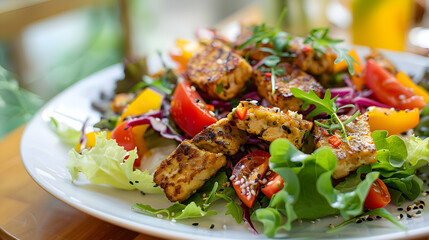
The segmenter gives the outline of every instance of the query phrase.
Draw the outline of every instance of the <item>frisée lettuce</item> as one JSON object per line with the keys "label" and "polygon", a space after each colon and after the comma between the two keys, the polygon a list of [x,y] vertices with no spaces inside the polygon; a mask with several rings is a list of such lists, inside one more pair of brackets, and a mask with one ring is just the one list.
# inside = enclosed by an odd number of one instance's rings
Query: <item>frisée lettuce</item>
{"label": "fris\u00e9e lettuce", "polygon": [[152,175],[148,173],[147,170],[143,172],[137,169],[133,169],[134,162],[137,157],[137,152],[135,149],[131,151],[127,151],[122,147],[117,144],[115,140],[107,139],[107,132],[102,132],[98,135],[96,135],[96,142],[94,147],[90,149],[84,149],[81,154],[72,149],[69,153],[70,159],[68,163],[67,168],[72,177],[72,182],[78,178],[78,172],[82,172],[91,183],[98,184],[107,184],[117,188],[129,190],[137,189],[145,193],[162,193],[162,191],[159,187],[155,186]]}

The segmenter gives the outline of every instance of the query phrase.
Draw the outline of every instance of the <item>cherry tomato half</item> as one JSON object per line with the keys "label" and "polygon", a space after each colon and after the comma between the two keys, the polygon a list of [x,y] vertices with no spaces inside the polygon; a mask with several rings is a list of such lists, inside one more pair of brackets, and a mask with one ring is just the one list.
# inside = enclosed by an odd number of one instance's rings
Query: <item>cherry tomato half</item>
{"label": "cherry tomato half", "polygon": [[379,179],[377,179],[377,180],[373,182],[368,194],[364,203],[364,206],[371,210],[374,209],[381,208],[387,205],[391,200],[391,198],[388,190],[385,184]]}
{"label": "cherry tomato half", "polygon": [[404,86],[390,73],[386,70],[381,67],[373,60],[369,59],[367,62],[365,75],[367,86],[372,90],[374,95],[379,101],[384,103],[388,105],[401,110],[418,108],[421,109],[425,106],[424,98],[415,94],[408,88]]}
{"label": "cherry tomato half", "polygon": [[186,81],[179,83],[174,93],[170,111],[174,120],[179,127],[187,134],[192,137],[198,133],[203,130],[203,128],[217,122],[217,118],[209,113],[210,109],[197,92],[191,88],[191,83]]}
{"label": "cherry tomato half", "polygon": [[269,153],[261,150],[258,150],[243,157],[235,166],[233,170],[232,175],[234,176],[232,180],[233,186],[237,194],[243,203],[251,209],[258,194],[260,189],[260,185],[259,181],[268,169],[268,163],[270,155]]}
{"label": "cherry tomato half", "polygon": [[284,181],[280,175],[275,172],[271,170],[269,171],[267,171],[262,181],[262,182],[266,182],[262,185],[261,189],[262,193],[271,199],[274,194],[281,190],[284,186]]}

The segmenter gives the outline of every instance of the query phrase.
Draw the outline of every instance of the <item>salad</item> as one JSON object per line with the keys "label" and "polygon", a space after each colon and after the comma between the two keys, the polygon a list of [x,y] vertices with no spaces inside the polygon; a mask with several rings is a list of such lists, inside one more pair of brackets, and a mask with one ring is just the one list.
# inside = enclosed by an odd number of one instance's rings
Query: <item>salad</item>
{"label": "salad", "polygon": [[[347,50],[338,45],[342,41],[329,38],[327,28],[314,29],[306,37],[298,37],[263,24],[256,26],[243,26],[237,40],[229,40],[216,30],[204,29],[197,31],[196,40],[177,39],[175,50],[169,53],[176,66],[172,68],[164,64],[164,69],[151,76],[147,71],[145,59],[125,60],[124,65],[124,79],[117,82],[114,97],[93,104],[104,116],[94,127],[100,131],[85,132],[86,124],[77,132],[52,119],[54,130],[75,147],[69,152],[70,158],[67,166],[73,181],[78,178],[80,172],[93,184],[107,184],[120,189],[139,190],[144,194],[162,194],[172,202],[170,208],[156,209],[149,205],[137,203],[130,208],[135,211],[174,221],[190,218],[198,218],[218,214],[212,207],[221,204],[225,205],[226,211],[239,224],[244,221],[255,233],[262,232],[269,237],[275,237],[280,231],[292,231],[294,221],[313,220],[332,215],[342,215],[345,223],[327,227],[327,231],[333,231],[347,223],[382,217],[403,229],[398,216],[394,216],[384,208],[388,204],[401,205],[405,200],[414,201],[422,192],[423,181],[418,170],[429,162],[429,94],[426,86],[416,84],[375,49],[363,62],[355,49]],[[420,216],[425,203],[415,202],[413,209],[406,209],[406,215]],[[254,222],[262,223],[263,228],[255,229]]]}

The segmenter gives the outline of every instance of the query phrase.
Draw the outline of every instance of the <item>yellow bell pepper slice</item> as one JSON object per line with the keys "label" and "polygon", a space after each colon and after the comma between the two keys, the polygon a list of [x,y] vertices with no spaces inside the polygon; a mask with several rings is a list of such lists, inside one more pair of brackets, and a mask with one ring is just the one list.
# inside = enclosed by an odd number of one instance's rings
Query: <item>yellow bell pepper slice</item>
{"label": "yellow bell pepper slice", "polygon": [[184,71],[186,68],[187,64],[190,59],[194,54],[200,47],[198,43],[196,42],[185,39],[177,39],[176,42],[176,47],[175,51],[170,52],[170,56],[177,64],[177,70],[180,71]]}
{"label": "yellow bell pepper slice", "polygon": [[121,124],[126,117],[131,116],[137,116],[147,112],[151,110],[159,110],[161,106],[163,98],[161,94],[154,90],[150,88],[147,88],[141,92],[137,97],[135,100],[134,100],[128,105],[118,121],[116,125],[117,126]]}
{"label": "yellow bell pepper slice", "polygon": [[[95,142],[96,142],[95,136],[100,134],[100,132],[88,132],[90,133],[86,133],[85,136],[87,140],[86,141],[85,148],[91,148],[95,146]],[[75,147],[76,152],[80,152],[81,150],[81,145],[79,142]],[[107,139],[111,139],[112,132],[110,131],[106,131],[107,133]]]}
{"label": "yellow bell pepper slice", "polygon": [[412,110],[402,110],[398,111],[385,108],[376,107],[372,107],[367,112],[369,119],[370,131],[381,130],[387,130],[389,133],[389,135],[398,135],[418,125],[420,116],[418,107]]}
{"label": "yellow bell pepper slice", "polygon": [[403,72],[398,72],[396,76],[397,80],[404,86],[409,88],[412,89],[413,93],[415,94],[423,97],[426,104],[429,103],[429,92],[427,91],[423,88],[417,85]]}
{"label": "yellow bell pepper slice", "polygon": [[[354,71],[355,69],[355,74],[351,76],[352,80],[358,91],[361,91],[364,84],[365,84],[365,80],[363,77],[362,71],[363,67],[362,63],[356,49],[353,48],[353,49],[348,52],[348,53],[356,62],[353,63]],[[347,68],[347,64],[344,60],[334,65],[334,73],[340,72],[346,70]]]}

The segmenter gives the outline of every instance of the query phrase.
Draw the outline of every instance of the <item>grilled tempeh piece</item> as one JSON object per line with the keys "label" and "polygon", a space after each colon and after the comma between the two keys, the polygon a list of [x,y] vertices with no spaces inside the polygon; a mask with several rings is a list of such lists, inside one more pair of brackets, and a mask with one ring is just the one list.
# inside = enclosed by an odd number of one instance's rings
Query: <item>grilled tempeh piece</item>
{"label": "grilled tempeh piece", "polygon": [[247,136],[245,132],[230,124],[227,119],[222,119],[206,128],[192,139],[183,141],[171,155],[161,163],[154,175],[154,182],[164,189],[165,194],[170,201],[177,201],[182,202],[185,200],[197,190],[210,178],[215,175],[218,170],[226,164],[226,159],[225,155],[232,155],[238,152],[239,148],[247,141]]}
{"label": "grilled tempeh piece", "polygon": [[[368,114],[364,114],[359,116],[354,120],[345,126],[346,131],[349,139],[350,147],[344,139],[338,147],[335,147],[329,143],[329,138],[332,137],[324,128],[316,125],[314,131],[316,148],[325,147],[331,147],[338,160],[336,169],[332,176],[336,179],[347,176],[352,171],[358,168],[359,166],[373,163],[377,160],[375,159],[376,153],[376,148],[372,138],[368,122]],[[341,131],[337,130],[332,131],[338,139],[341,139]],[[349,116],[340,116],[340,119],[343,121],[349,118]]]}
{"label": "grilled tempeh piece", "polygon": [[210,152],[217,153],[222,153],[228,155],[232,155],[238,152],[240,147],[247,142],[247,136],[246,132],[241,130],[236,127],[231,126],[226,118],[224,118],[206,128],[194,137],[192,141],[198,148],[203,149]]}
{"label": "grilled tempeh piece", "polygon": [[247,101],[241,101],[237,108],[248,108],[244,119],[240,120],[234,110],[226,117],[231,121],[235,122],[238,128],[252,134],[256,135],[259,138],[271,142],[278,138],[285,138],[294,144],[297,148],[301,148],[303,144],[303,139],[306,132],[312,130],[313,123],[302,119],[302,115],[292,111],[289,111],[285,113],[278,108],[269,108],[258,106]]}
{"label": "grilled tempeh piece", "polygon": [[189,60],[186,71],[186,75],[190,81],[203,91],[207,92],[210,97],[225,100],[231,99],[240,93],[240,92],[251,75],[252,69],[250,65],[240,56],[232,51],[229,47],[218,41],[212,41],[204,50],[196,54]]}
{"label": "grilled tempeh piece", "polygon": [[203,186],[206,181],[216,174],[217,171],[227,163],[226,157],[221,153],[213,153],[199,149],[192,143],[192,140],[184,140],[170,156],[161,163],[154,175],[154,182],[160,186],[164,191],[168,199],[173,202],[177,201],[181,202],[185,200]]}
{"label": "grilled tempeh piece", "polygon": [[300,111],[303,101],[294,97],[290,90],[292,87],[298,88],[307,93],[312,89],[319,97],[322,95],[323,87],[310,75],[309,75],[296,66],[288,63],[280,63],[278,66],[283,68],[285,73],[281,76],[276,76],[275,84],[276,88],[274,94],[272,94],[271,77],[270,75],[265,75],[265,73],[257,69],[253,70],[253,78],[258,91],[258,94],[268,100],[270,104],[279,108],[284,111],[290,110],[293,111]]}

